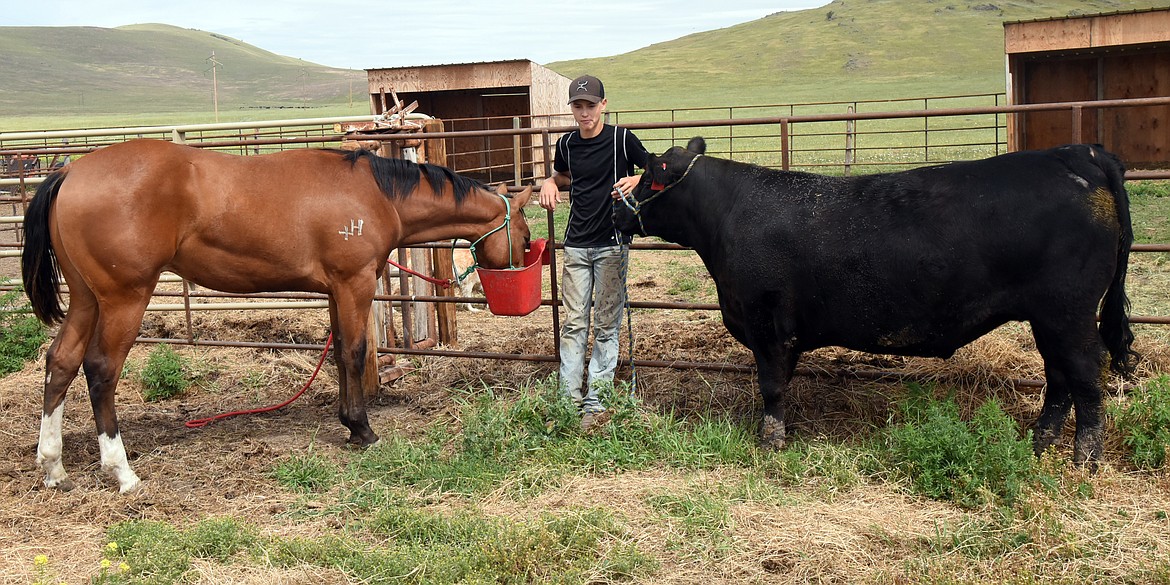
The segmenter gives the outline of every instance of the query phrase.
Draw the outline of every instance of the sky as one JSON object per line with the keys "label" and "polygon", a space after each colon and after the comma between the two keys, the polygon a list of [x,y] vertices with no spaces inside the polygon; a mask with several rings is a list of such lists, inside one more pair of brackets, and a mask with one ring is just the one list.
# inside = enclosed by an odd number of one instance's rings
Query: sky
{"label": "sky", "polygon": [[195,0],[176,2],[164,0],[41,0],[37,2],[10,2],[0,12],[0,26],[93,26],[110,28],[130,24],[159,23],[223,34],[271,52],[327,66],[360,69],[519,59],[529,59],[538,63],[616,55],[697,32],[718,29],[760,18],[772,13],[820,7],[830,0],[549,0],[538,2],[515,0],[426,0],[410,2],[382,2],[367,0]]}

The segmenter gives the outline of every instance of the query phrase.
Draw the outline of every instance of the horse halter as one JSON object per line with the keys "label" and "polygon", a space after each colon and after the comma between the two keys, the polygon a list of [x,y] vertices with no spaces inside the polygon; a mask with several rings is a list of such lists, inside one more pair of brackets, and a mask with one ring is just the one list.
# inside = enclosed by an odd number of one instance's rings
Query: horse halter
{"label": "horse halter", "polygon": [[[454,280],[456,284],[460,283],[466,278],[479,266],[478,257],[476,253],[476,245],[492,234],[504,228],[507,235],[508,245],[508,269],[513,269],[512,239],[510,227],[511,215],[511,210],[510,199],[504,195],[496,193],[505,202],[506,212],[503,223],[489,231],[470,244],[469,248],[473,262],[462,274],[456,276]],[[452,242],[452,249],[454,249],[454,239]]]}
{"label": "horse halter", "polygon": [[694,166],[696,161],[704,155],[696,153],[679,179],[667,185],[663,186],[660,184],[652,183],[650,189],[656,192],[641,201],[633,197],[632,191],[628,194],[619,190],[620,198],[623,203],[633,214],[637,220],[643,234],[647,233],[640,215],[642,206],[646,205],[669,190],[676,185],[682,182],[691,171]]}

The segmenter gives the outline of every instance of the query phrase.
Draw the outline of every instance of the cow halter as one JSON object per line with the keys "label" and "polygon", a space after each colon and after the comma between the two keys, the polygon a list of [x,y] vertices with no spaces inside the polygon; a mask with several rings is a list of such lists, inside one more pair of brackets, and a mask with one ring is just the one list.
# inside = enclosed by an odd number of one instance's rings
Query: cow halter
{"label": "cow halter", "polygon": [[[626,207],[631,210],[637,220],[643,234],[646,233],[640,214],[642,206],[646,205],[672,188],[676,185],[682,182],[691,171],[694,166],[696,161],[704,155],[696,153],[678,180],[664,186],[660,184],[652,183],[650,189],[656,192],[641,201],[634,199],[632,189],[629,194],[622,192],[619,188],[618,192],[621,196],[621,200]],[[666,163],[663,163],[665,171]]]}

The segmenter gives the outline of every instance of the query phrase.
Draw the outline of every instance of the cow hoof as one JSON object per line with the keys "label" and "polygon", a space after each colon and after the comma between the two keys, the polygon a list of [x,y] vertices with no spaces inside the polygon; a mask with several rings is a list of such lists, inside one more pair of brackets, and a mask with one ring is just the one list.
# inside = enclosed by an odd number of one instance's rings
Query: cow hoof
{"label": "cow hoof", "polygon": [[1074,448],[1074,463],[1081,465],[1090,472],[1094,473],[1098,471],[1098,462],[1102,449],[1102,441],[1100,436],[1090,437],[1086,437],[1078,436]]}
{"label": "cow hoof", "polygon": [[377,435],[371,432],[367,435],[352,434],[347,441],[347,444],[353,447],[363,449],[367,448],[378,443],[380,439]]}
{"label": "cow hoof", "polygon": [[784,422],[766,414],[761,424],[760,431],[760,443],[763,448],[773,450],[779,450],[783,448],[785,444],[786,433]]}
{"label": "cow hoof", "polygon": [[1050,447],[1055,443],[1059,435],[1058,431],[1048,428],[1042,428],[1038,426],[1033,429],[1033,444],[1034,454],[1039,457]]}

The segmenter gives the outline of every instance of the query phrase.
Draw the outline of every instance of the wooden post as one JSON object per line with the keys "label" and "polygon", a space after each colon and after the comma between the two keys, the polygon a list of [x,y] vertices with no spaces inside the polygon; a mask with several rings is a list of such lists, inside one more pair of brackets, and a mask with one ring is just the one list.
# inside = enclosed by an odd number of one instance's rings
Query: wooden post
{"label": "wooden post", "polygon": [[[408,300],[403,300],[400,306],[402,314],[403,326],[403,348],[412,348],[416,340],[412,336],[413,332],[412,319],[410,308],[413,303]],[[405,295],[409,295],[410,283],[410,276],[404,271],[399,271],[399,282],[400,294]],[[398,263],[404,266],[408,266],[407,252],[405,248],[398,248]]]}
{"label": "wooden post", "polygon": [[[412,337],[416,342],[434,338],[429,326],[432,303],[416,302],[412,304]],[[430,266],[430,255],[426,249],[411,248],[410,253],[410,265],[411,269],[421,274],[428,274],[433,273]],[[411,276],[411,294],[415,296],[430,296],[432,292],[430,283],[419,277]]]}
{"label": "wooden post", "polygon": [[[514,175],[513,184],[518,187],[521,187],[522,177],[522,162],[521,135],[518,133],[513,136],[513,171]],[[519,117],[513,117],[513,129],[517,130],[521,128],[521,121]]]}
{"label": "wooden post", "polygon": [[[456,307],[455,303],[436,303],[436,322],[438,341],[442,344],[458,348],[458,341]],[[437,248],[432,250],[432,257],[434,268],[434,277],[442,279],[455,277],[451,248]],[[437,288],[435,296],[448,297],[455,296],[454,288]]]}
{"label": "wooden post", "polygon": [[[436,337],[431,330],[430,324],[432,307],[429,303],[417,302],[403,307],[403,313],[411,312],[411,324],[408,328],[404,320],[404,328],[410,335],[414,342],[419,342]],[[409,253],[410,259],[409,267],[415,272],[422,274],[432,274],[430,258],[426,250],[412,248]],[[414,296],[431,296],[431,285],[422,278],[412,276],[410,280],[410,293],[403,287],[403,294],[410,294]],[[401,149],[402,158],[416,163],[421,162],[418,149],[414,147],[405,147]]]}
{"label": "wooden post", "polygon": [[[435,312],[437,335],[439,343],[458,347],[456,307],[455,303],[436,303]],[[446,145],[444,139],[425,139],[421,147],[422,159],[429,163],[447,167]],[[435,249],[432,255],[435,270],[433,274],[436,278],[450,278],[454,275],[450,250],[446,249]],[[444,132],[444,122],[438,118],[425,121],[423,133]],[[455,291],[450,288],[440,288],[436,290],[436,296],[455,297]]]}
{"label": "wooden post", "polygon": [[1072,132],[1071,143],[1078,144],[1084,141],[1083,134],[1083,108],[1080,106],[1073,107],[1071,112],[1072,118]]}
{"label": "wooden post", "polygon": [[[851,118],[846,120],[845,137],[844,176],[849,176],[855,159],[855,119]],[[847,107],[847,114],[852,115],[856,112],[853,105]]]}
{"label": "wooden post", "polygon": [[[394,323],[393,303],[375,300],[372,304],[368,332],[367,341],[373,348],[384,347],[397,347],[397,336]],[[396,360],[394,354],[388,354],[384,356],[378,356],[376,349],[373,363],[366,363],[367,368],[372,367],[374,372],[380,372],[382,365],[394,366]],[[376,287],[376,294],[387,294],[392,291],[391,270],[387,267],[378,281]],[[380,142],[376,152],[381,156],[390,156],[387,150],[388,142]],[[355,147],[366,148],[373,145],[358,142]]]}
{"label": "wooden post", "polygon": [[788,120],[785,118],[780,120],[781,144],[782,170],[786,171],[790,170],[790,149],[789,124]]}

